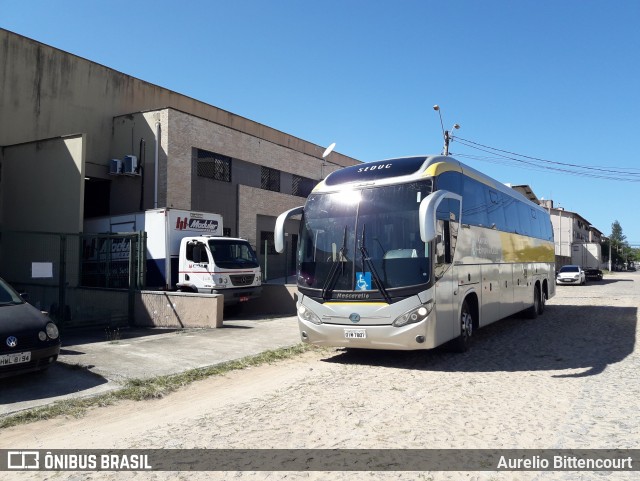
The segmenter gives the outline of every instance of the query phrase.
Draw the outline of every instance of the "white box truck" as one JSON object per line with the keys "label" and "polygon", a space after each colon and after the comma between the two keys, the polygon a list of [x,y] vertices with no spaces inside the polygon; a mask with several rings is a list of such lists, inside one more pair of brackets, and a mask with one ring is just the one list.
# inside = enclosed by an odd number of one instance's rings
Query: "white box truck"
{"label": "white box truck", "polygon": [[572,264],[580,266],[584,269],[594,268],[595,269],[600,269],[602,264],[601,245],[597,243],[574,243],[572,246]]}
{"label": "white box truck", "polygon": [[220,236],[223,231],[223,218],[218,214],[167,208],[162,208],[133,213],[84,220],[84,233],[124,233],[145,231],[147,235],[146,287],[170,290],[177,289],[188,292],[223,294],[225,305],[233,305],[259,296],[261,292],[261,270],[255,253],[247,240]]}

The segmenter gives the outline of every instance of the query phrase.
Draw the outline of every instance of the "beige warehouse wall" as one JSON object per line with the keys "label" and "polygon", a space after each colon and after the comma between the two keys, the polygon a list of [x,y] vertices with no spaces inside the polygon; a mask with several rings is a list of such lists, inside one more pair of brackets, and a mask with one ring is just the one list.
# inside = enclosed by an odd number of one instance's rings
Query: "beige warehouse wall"
{"label": "beige warehouse wall", "polygon": [[[166,186],[167,188],[166,174],[168,143],[168,109],[120,116],[113,119],[113,133],[109,158],[121,159],[126,155],[132,154],[138,157],[138,162],[144,163],[143,167],[139,176],[110,176],[111,186],[110,209],[113,214],[123,213],[154,208],[155,178],[155,149],[156,123],[160,122],[160,141],[158,169],[158,206],[163,207],[167,206]],[[142,156],[140,150],[140,139],[144,139],[144,151]],[[144,203],[140,209],[140,199],[142,195]]]}
{"label": "beige warehouse wall", "polygon": [[[0,28],[0,146],[28,142],[38,139],[62,136],[75,132],[85,132],[87,136],[87,176],[105,177],[109,160],[112,123],[113,117],[138,112],[170,107],[225,126],[320,159],[323,148],[266,126],[164,88],[143,81],[98,64]],[[330,160],[343,165],[352,165],[358,161],[335,152]]]}
{"label": "beige warehouse wall", "polygon": [[81,134],[10,146],[3,148],[2,175],[0,192],[2,210],[1,217],[3,230],[37,230],[45,232],[55,232],[76,233],[81,230],[83,213],[84,165],[86,136]]}

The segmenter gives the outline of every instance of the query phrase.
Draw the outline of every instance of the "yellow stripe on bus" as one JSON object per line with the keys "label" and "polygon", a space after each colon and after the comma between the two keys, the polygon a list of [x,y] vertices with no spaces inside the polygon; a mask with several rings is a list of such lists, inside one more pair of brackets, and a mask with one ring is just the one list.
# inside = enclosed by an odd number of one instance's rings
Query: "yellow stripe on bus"
{"label": "yellow stripe on bus", "polygon": [[555,248],[552,242],[520,235],[506,232],[500,232],[500,239],[502,247],[502,256],[503,262],[511,263],[534,262],[542,262],[551,263],[555,262]]}
{"label": "yellow stripe on bus", "polygon": [[427,168],[423,174],[424,177],[435,177],[445,172],[453,171],[462,173],[462,169],[457,165],[447,162],[438,162],[431,165]]}
{"label": "yellow stripe on bus", "polygon": [[447,162],[437,162],[428,167],[423,174],[423,177],[435,177],[446,172],[454,171],[460,173],[492,188],[496,189],[494,182],[490,179],[480,175],[478,175],[474,172],[468,170],[464,170],[458,165]]}

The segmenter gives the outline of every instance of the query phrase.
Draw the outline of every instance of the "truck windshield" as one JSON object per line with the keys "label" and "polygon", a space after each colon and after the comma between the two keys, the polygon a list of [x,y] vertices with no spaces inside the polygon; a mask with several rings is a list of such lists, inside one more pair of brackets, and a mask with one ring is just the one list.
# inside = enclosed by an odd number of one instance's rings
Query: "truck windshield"
{"label": "truck windshield", "polygon": [[383,294],[386,289],[418,285],[428,283],[430,274],[430,262],[428,248],[420,239],[418,210],[421,202],[431,191],[432,181],[428,179],[419,182],[322,194],[310,194],[305,206],[298,252],[299,260],[298,283],[301,287],[323,289],[323,297],[329,297],[327,291],[358,291],[377,290]]}
{"label": "truck windshield", "polygon": [[238,269],[257,268],[259,265],[254,251],[251,246],[247,241],[230,239],[209,239],[208,244],[210,249],[215,263],[218,267],[230,269]]}

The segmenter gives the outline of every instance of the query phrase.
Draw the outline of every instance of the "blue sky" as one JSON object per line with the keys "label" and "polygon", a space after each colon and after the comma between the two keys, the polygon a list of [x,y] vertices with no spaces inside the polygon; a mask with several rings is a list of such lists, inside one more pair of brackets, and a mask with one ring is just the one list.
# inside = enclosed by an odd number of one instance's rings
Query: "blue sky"
{"label": "blue sky", "polygon": [[[224,1],[64,1],[0,0],[0,26],[12,31],[227,110],[323,146],[336,141],[338,152],[365,161],[408,155],[438,153],[443,149],[440,121],[432,106],[439,103],[447,130],[456,122],[462,126],[449,150],[461,160],[505,183],[530,185],[539,198],[552,199],[566,209],[579,213],[607,235],[617,218],[629,242],[640,245],[640,219],[636,208],[640,183],[577,175],[574,169],[547,161],[621,171],[613,176],[640,181],[640,156],[635,142],[640,136],[640,1],[632,0],[613,2],[585,0],[466,0],[443,2],[427,0],[367,1],[242,0]],[[461,139],[529,157],[481,152]],[[579,171],[583,173],[612,176],[603,170]],[[573,172],[550,171],[549,166]]]}

